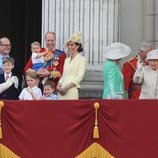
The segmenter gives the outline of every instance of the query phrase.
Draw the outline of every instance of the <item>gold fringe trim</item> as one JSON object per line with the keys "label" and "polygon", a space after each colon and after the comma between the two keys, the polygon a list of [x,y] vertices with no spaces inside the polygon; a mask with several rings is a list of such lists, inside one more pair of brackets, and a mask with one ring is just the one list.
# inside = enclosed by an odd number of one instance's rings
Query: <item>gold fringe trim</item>
{"label": "gold fringe trim", "polygon": [[0,101],[0,138],[1,140],[3,136],[2,133],[2,129],[1,116],[1,110],[4,105],[4,102],[2,101]]}
{"label": "gold fringe trim", "polygon": [[79,155],[76,157],[74,158],[115,158],[113,156],[100,145],[98,143],[94,143],[90,146],[84,151]]}
{"label": "gold fringe trim", "polygon": [[100,106],[100,105],[97,101],[95,104],[94,102],[95,114],[95,124],[94,122],[95,125],[93,131],[93,137],[94,139],[99,138],[99,134],[98,121],[98,113],[97,113]]}
{"label": "gold fringe trim", "polygon": [[0,144],[0,158],[21,158],[18,156],[5,146],[2,144]]}
{"label": "gold fringe trim", "polygon": [[0,125],[0,138],[1,140],[3,136],[2,133],[2,127]]}

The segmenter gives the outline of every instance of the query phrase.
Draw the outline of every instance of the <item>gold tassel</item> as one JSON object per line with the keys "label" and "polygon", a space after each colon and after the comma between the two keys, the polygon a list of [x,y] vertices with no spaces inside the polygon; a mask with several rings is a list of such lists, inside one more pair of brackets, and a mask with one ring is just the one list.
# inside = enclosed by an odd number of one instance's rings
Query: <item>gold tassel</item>
{"label": "gold tassel", "polygon": [[2,133],[2,128],[1,125],[2,127],[1,120],[1,110],[4,105],[4,102],[2,101],[0,101],[0,138],[1,140],[3,136]]}
{"label": "gold tassel", "polygon": [[98,121],[97,115],[98,109],[100,106],[100,105],[97,101],[95,104],[94,102],[95,114],[95,125],[93,131],[93,136],[94,140],[95,138],[99,138],[99,134]]}
{"label": "gold tassel", "polygon": [[99,138],[99,131],[97,125],[95,128],[94,126],[93,133],[93,138]]}

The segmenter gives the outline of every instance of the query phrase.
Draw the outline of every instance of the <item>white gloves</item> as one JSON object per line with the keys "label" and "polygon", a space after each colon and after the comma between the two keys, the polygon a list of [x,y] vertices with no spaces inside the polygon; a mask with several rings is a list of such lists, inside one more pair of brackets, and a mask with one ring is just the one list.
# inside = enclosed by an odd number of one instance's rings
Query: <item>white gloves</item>
{"label": "white gloves", "polygon": [[[15,76],[13,76],[10,78],[14,84],[15,88],[18,88],[19,82],[18,83],[18,78]],[[7,81],[8,81],[8,80],[7,79]]]}
{"label": "white gloves", "polygon": [[140,62],[138,59],[137,64],[137,69],[138,71],[142,71],[143,67],[143,62]]}
{"label": "white gloves", "polygon": [[1,84],[0,85],[0,93],[4,92],[4,91],[10,87],[13,83],[13,81],[9,78],[8,77],[7,81]]}
{"label": "white gloves", "polygon": [[136,72],[135,72],[137,77],[140,77],[143,69],[144,67],[143,62],[140,62],[138,59],[137,64],[137,68]]}
{"label": "white gloves", "polygon": [[15,88],[19,88],[18,87],[19,82],[18,84],[18,78],[16,76],[12,76],[12,77],[7,79],[7,81],[1,84],[0,85],[0,93],[4,92],[6,90],[14,83]]}

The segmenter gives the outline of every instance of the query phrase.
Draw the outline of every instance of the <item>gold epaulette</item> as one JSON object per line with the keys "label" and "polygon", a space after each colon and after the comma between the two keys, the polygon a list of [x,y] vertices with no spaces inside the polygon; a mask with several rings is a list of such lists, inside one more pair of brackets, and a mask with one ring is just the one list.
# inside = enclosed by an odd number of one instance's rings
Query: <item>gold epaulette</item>
{"label": "gold epaulette", "polygon": [[45,59],[49,58],[53,56],[52,52],[49,50],[48,50],[46,55],[44,57]]}

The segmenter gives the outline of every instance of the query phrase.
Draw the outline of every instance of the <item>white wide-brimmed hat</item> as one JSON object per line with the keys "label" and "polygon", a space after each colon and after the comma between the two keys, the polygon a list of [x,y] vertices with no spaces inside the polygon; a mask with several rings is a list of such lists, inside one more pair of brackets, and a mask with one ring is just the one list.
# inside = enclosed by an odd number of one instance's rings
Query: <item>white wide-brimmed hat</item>
{"label": "white wide-brimmed hat", "polygon": [[155,49],[149,52],[148,53],[146,59],[147,60],[153,60],[157,59],[158,61],[158,49]]}
{"label": "white wide-brimmed hat", "polygon": [[130,47],[124,44],[117,42],[115,43],[113,43],[106,48],[104,55],[105,58],[113,60],[120,59],[125,57],[129,55],[130,55],[131,51]]}
{"label": "white wide-brimmed hat", "polygon": [[80,32],[76,32],[78,33],[75,33],[69,38],[65,44],[65,47],[67,47],[69,42],[71,41],[72,42],[81,44],[82,42],[82,33]]}

